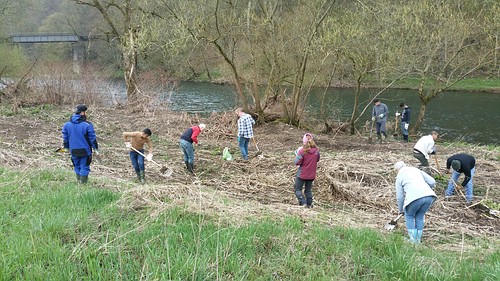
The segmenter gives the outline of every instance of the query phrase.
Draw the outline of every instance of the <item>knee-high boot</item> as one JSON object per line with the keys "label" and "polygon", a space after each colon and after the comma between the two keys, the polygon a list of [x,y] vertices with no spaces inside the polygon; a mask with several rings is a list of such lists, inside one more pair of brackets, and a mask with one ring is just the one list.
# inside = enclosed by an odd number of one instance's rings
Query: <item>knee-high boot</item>
{"label": "knee-high boot", "polygon": [[421,243],[421,239],[423,234],[423,230],[417,230],[416,241],[417,244]]}
{"label": "knee-high boot", "polygon": [[413,244],[416,244],[417,238],[417,229],[408,229],[409,242]]}

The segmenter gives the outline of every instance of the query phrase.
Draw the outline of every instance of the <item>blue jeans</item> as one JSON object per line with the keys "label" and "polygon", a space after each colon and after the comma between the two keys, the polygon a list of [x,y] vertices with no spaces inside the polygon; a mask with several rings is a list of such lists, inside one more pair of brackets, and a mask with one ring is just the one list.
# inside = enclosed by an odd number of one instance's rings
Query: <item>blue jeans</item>
{"label": "blue jeans", "polygon": [[250,139],[251,138],[239,137],[239,146],[242,156],[242,157],[244,160],[248,160],[248,146]]}
{"label": "blue jeans", "polygon": [[[145,170],[144,161],[144,157],[138,153],[134,151],[130,151],[129,153],[131,162],[134,168],[134,169],[137,173]],[[143,149],[138,151],[144,154],[144,150]]]}
{"label": "blue jeans", "polygon": [[[299,202],[299,205],[303,205],[307,204],[309,206],[313,205],[312,204],[313,199],[312,190],[313,180],[304,180],[298,177],[296,177],[295,185],[294,188],[296,196]],[[302,188],[305,184],[305,199],[302,191]]]}
{"label": "blue jeans", "polygon": [[406,129],[405,128],[405,124],[408,124],[405,122],[401,122],[401,130],[403,135],[408,135],[409,133],[410,132]]}
{"label": "blue jeans", "polygon": [[376,122],[376,134],[380,135],[381,133],[385,135],[384,136],[386,135],[386,121],[382,121],[380,122]]}
{"label": "blue jeans", "polygon": [[[471,177],[469,181],[465,187],[465,195],[468,202],[472,201],[473,197],[473,177],[475,173],[475,168],[471,168]],[[453,194],[455,187],[452,181],[453,180],[450,180],[445,194],[446,196],[450,196]],[[451,178],[458,184],[457,181],[461,173],[458,172],[452,169],[452,174]]]}
{"label": "blue jeans", "polygon": [[418,199],[410,203],[405,209],[405,217],[407,229],[412,229],[423,230],[424,222],[424,216],[427,211],[431,206],[435,199],[435,196],[427,196]]}
{"label": "blue jeans", "polygon": [[180,145],[182,152],[183,150],[184,158],[184,162],[187,162],[193,164],[194,162],[194,151],[193,144],[183,139],[180,140]]}
{"label": "blue jeans", "polygon": [[90,165],[92,158],[91,156],[78,157],[72,155],[71,158],[74,168],[75,174],[81,176],[88,176],[90,171]]}

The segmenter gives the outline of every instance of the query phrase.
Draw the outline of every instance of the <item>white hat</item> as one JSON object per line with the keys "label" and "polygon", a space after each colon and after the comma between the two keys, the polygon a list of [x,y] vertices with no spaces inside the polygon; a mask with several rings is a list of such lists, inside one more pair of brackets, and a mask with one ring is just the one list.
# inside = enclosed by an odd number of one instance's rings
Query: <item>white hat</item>
{"label": "white hat", "polygon": [[402,161],[400,161],[394,164],[394,168],[397,170],[399,170],[404,167],[406,167],[406,164]]}
{"label": "white hat", "polygon": [[201,130],[204,130],[206,126],[206,125],[202,123],[203,124],[200,124],[198,125]]}

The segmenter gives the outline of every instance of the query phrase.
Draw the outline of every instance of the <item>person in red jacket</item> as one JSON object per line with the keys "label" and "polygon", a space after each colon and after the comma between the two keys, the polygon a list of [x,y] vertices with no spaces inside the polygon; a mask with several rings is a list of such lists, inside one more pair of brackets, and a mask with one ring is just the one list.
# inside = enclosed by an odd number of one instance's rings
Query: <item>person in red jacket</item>
{"label": "person in red jacket", "polygon": [[198,144],[198,140],[197,138],[200,133],[205,129],[206,125],[204,124],[198,124],[200,125],[193,126],[189,128],[181,135],[180,140],[180,145],[182,152],[183,150],[185,164],[189,172],[194,174],[194,150],[193,143]]}
{"label": "person in red jacket", "polygon": [[[299,166],[296,176],[294,190],[300,206],[305,206],[308,208],[313,208],[313,197],[312,190],[313,182],[316,176],[317,163],[320,159],[320,153],[313,139],[309,139],[297,153],[297,155],[294,161],[294,164]],[[303,191],[303,186],[305,186],[304,194]],[[303,197],[305,192],[305,198]]]}

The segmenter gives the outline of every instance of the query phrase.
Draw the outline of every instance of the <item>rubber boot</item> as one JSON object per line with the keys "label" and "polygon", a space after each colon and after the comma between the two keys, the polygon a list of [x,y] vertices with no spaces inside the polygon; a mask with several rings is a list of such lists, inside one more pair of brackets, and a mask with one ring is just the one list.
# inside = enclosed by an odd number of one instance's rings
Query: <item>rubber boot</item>
{"label": "rubber boot", "polygon": [[408,229],[408,234],[409,238],[408,241],[413,244],[416,244],[417,233],[417,229]]}
{"label": "rubber boot", "polygon": [[193,167],[194,169],[194,164],[192,163],[188,163],[188,171],[193,174],[194,174]]}
{"label": "rubber boot", "polygon": [[185,161],[186,169],[190,170],[189,169],[189,162]]}
{"label": "rubber boot", "polygon": [[141,177],[140,171],[136,171],[137,178],[140,183]]}
{"label": "rubber boot", "polygon": [[423,230],[417,230],[416,241],[417,244],[420,244],[421,243],[421,239],[423,234]]}
{"label": "rubber boot", "polygon": [[139,180],[141,184],[144,184],[145,182],[145,173],[144,171],[140,171],[139,174]]}
{"label": "rubber boot", "polygon": [[80,180],[81,184],[87,184],[88,180],[88,176],[80,176]]}
{"label": "rubber boot", "polygon": [[378,142],[381,143],[382,143],[382,138],[381,134],[377,134]]}
{"label": "rubber boot", "polygon": [[408,143],[409,142],[408,137],[408,135],[403,135],[403,142],[404,142]]}
{"label": "rubber boot", "polygon": [[81,176],[77,174],[76,175],[77,183],[80,184],[81,182]]}

